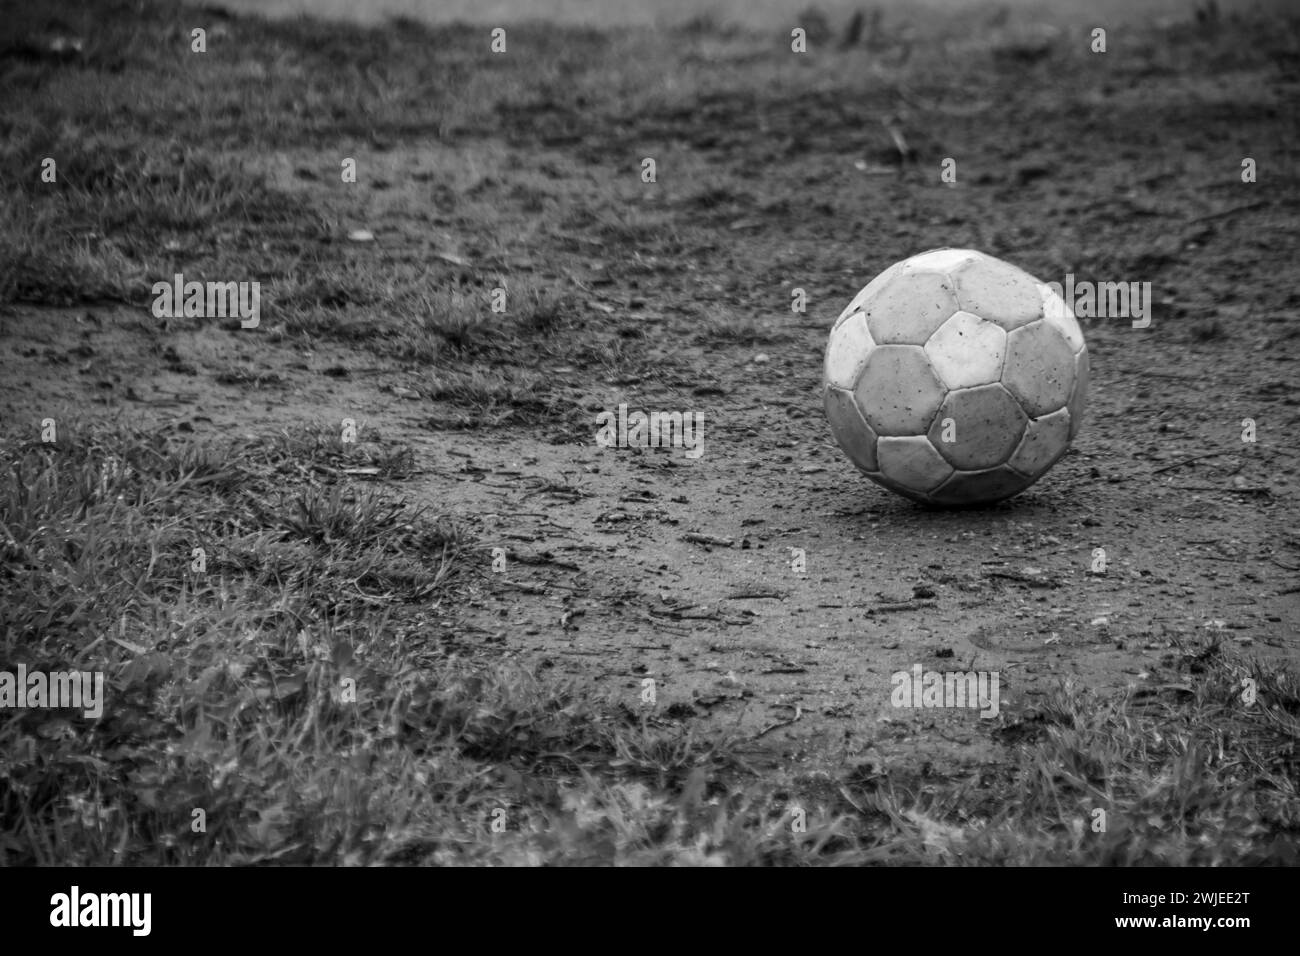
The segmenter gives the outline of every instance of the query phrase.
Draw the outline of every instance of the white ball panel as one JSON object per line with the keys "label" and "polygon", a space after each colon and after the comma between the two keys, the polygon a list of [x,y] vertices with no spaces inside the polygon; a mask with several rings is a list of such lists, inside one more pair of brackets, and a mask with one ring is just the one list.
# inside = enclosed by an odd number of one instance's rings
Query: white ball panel
{"label": "white ball panel", "polygon": [[1070,411],[1062,409],[1029,422],[1021,442],[1007,463],[1018,472],[1036,478],[1047,470],[1067,450],[1070,439]]}
{"label": "white ball panel", "polygon": [[996,324],[985,321],[972,313],[960,311],[949,318],[926,342],[925,351],[942,381],[952,390],[997,382],[1001,374],[1006,348],[1006,332]]}
{"label": "white ball panel", "polygon": [[916,493],[929,492],[946,480],[955,471],[935,449],[925,435],[895,437],[882,437],[877,440],[876,451],[879,468],[885,480],[899,485]]}
{"label": "white ball panel", "polygon": [[848,390],[853,389],[862,370],[875,346],[862,313],[856,313],[832,331],[826,350],[824,366],[825,384]]}

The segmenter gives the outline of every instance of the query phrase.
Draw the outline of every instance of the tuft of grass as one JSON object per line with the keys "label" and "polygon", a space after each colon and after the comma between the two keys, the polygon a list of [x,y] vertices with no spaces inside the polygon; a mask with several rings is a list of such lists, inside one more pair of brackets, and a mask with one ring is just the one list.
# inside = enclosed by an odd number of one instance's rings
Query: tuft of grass
{"label": "tuft of grass", "polygon": [[410,477],[418,472],[413,450],[408,446],[385,443],[377,431],[362,424],[358,429],[357,442],[346,442],[339,427],[325,425],[280,432],[260,440],[239,446],[237,453],[259,467],[268,469],[277,477],[298,480],[315,475],[325,478],[337,478],[348,469],[368,477],[399,479]]}
{"label": "tuft of grass", "polygon": [[0,193],[0,215],[6,223],[6,229],[0,232],[0,303],[23,302],[64,305],[87,301],[131,301],[139,298],[141,289],[146,288],[149,263],[131,258],[117,241],[90,230],[79,231],[70,227],[63,211],[64,204],[54,202],[37,204]]}
{"label": "tuft of grass", "polygon": [[511,317],[517,333],[527,340],[550,337],[565,331],[572,331],[581,326],[582,308],[578,299],[572,292],[526,284],[521,295],[516,295],[522,302]]}
{"label": "tuft of grass", "polygon": [[469,428],[499,427],[503,425],[562,424],[579,416],[576,408],[562,409],[551,396],[546,380],[541,374],[511,366],[500,369],[471,368],[467,370],[452,368],[439,370],[430,390],[430,398],[470,410],[467,414],[430,420],[435,427]]}
{"label": "tuft of grass", "polygon": [[528,366],[538,350],[562,354],[569,341],[551,342],[558,335],[579,330],[580,306],[572,293],[525,282],[503,289],[504,312],[493,311],[494,294],[484,289],[468,292],[457,289],[444,293],[426,291],[414,292],[407,298],[398,297],[397,309],[408,314],[409,320],[397,325],[387,350],[397,358],[427,363],[445,357]]}

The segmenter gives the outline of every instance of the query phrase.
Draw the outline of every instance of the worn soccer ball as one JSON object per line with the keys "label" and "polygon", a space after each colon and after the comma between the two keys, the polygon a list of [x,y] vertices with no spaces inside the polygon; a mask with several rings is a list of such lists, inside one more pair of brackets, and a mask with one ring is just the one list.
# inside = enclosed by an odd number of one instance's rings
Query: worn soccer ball
{"label": "worn soccer ball", "polygon": [[824,405],[836,442],[855,466],[875,482],[911,499],[935,505],[959,506],[991,503],[1018,494],[1044,475],[1065,453],[1082,424],[1090,363],[1077,319],[1054,290],[1013,265],[973,250],[937,249],[894,264],[865,286],[838,318],[830,335],[824,362]]}

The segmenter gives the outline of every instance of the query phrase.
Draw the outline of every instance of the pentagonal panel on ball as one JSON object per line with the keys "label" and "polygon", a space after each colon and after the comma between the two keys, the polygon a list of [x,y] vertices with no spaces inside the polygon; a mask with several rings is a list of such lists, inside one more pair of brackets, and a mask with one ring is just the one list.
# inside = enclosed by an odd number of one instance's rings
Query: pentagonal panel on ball
{"label": "pentagonal panel on ball", "polygon": [[872,350],[858,381],[855,393],[858,405],[866,419],[879,436],[915,435],[924,433],[943,400],[945,389],[936,376],[925,353],[919,346],[879,346]]}
{"label": "pentagonal panel on ball", "polygon": [[974,313],[1011,331],[1042,316],[1042,298],[1036,280],[1022,270],[992,257],[985,256],[955,269],[952,275],[960,308]]}
{"label": "pentagonal panel on ball", "polygon": [[940,487],[930,493],[936,503],[953,506],[990,504],[1017,494],[1033,483],[1033,479],[1018,474],[1005,467],[978,472],[956,472]]}
{"label": "pentagonal panel on ball", "polygon": [[1007,389],[1017,398],[1031,417],[1041,417],[1065,406],[1071,397],[1077,376],[1076,356],[1062,334],[1044,321],[1038,321],[1009,332],[1007,353],[1002,380]]}
{"label": "pentagonal panel on ball", "polygon": [[1090,369],[1089,357],[1086,348],[1075,357],[1076,367],[1075,380],[1072,393],[1067,407],[1070,413],[1070,429],[1069,436],[1072,441],[1082,424],[1086,403],[1086,395],[1089,383]]}
{"label": "pentagonal panel on ball", "polygon": [[995,382],[1000,379],[1006,346],[1006,333],[999,325],[989,322],[970,312],[957,311],[929,338],[924,347],[936,372],[947,387],[951,389],[971,387]]}
{"label": "pentagonal panel on ball", "polygon": [[1024,436],[1007,464],[1022,474],[1035,478],[1046,472],[1069,447],[1072,413],[1067,409],[1061,409],[1048,415],[1029,421]]}
{"label": "pentagonal panel on ball", "polygon": [[927,492],[943,483],[954,471],[923,434],[903,437],[882,437],[878,439],[876,450],[881,479],[884,483],[918,494]]}
{"label": "pentagonal panel on ball", "polygon": [[945,274],[905,270],[893,277],[876,292],[864,300],[861,306],[873,338],[879,344],[899,344],[922,345],[958,307],[952,287]]}
{"label": "pentagonal panel on ball", "polygon": [[862,416],[854,400],[853,393],[834,387],[826,387],[824,399],[825,409],[836,442],[853,464],[864,472],[870,473],[878,470],[876,451],[876,435]]}
{"label": "pentagonal panel on ball", "polygon": [[1028,419],[1017,401],[999,383],[949,392],[945,398],[929,429],[929,439],[942,456],[958,469],[972,471],[990,468],[1005,463],[1021,441]]}
{"label": "pentagonal panel on ball", "polygon": [[831,331],[826,350],[824,364],[824,383],[844,389],[853,389],[874,345],[866,324],[865,317],[859,312]]}

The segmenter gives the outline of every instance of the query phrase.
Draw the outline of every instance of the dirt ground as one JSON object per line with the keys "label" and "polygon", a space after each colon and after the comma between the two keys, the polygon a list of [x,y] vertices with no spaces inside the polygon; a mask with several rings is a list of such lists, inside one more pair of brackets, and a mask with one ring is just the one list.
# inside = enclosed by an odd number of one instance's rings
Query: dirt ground
{"label": "dirt ground", "polygon": [[[659,719],[739,733],[756,765],[816,768],[847,761],[945,768],[983,763],[1032,719],[1041,696],[1062,680],[1099,691],[1162,686],[1181,647],[1211,638],[1261,658],[1300,659],[1300,486],[1294,437],[1300,425],[1298,247],[1296,48],[1229,28],[1119,37],[1109,55],[1057,50],[1006,34],[947,41],[904,62],[896,49],[867,61],[771,62],[782,42],[741,33],[574,35],[604,57],[640,50],[659,76],[682,72],[684,92],[648,95],[633,112],[604,114],[543,85],[529,99],[500,106],[500,128],[373,138],[362,187],[346,194],[313,171],[336,161],[303,144],[249,152],[248,163],[275,188],[335,211],[340,227],[374,232],[361,254],[425,260],[449,282],[487,289],[504,273],[564,285],[579,301],[578,321],[617,330],[624,347],[614,368],[586,354],[539,351],[521,367],[539,377],[544,412],[523,400],[469,415],[461,402],[432,398],[449,363],[398,362],[342,337],[290,334],[273,313],[257,331],[209,320],[155,320],[145,308],[89,303],[67,308],[12,304],[0,326],[0,412],[35,431],[42,418],[107,414],[217,438],[353,420],[414,448],[420,472],[402,491],[477,535],[477,563],[451,601],[422,610],[429,636],[447,653],[514,657],[636,710],[647,677],[656,683]],[[892,262],[935,246],[974,247],[1017,263],[1041,280],[1151,281],[1155,303],[1150,329],[1115,320],[1083,321],[1093,369],[1085,424],[1070,453],[1028,492],[988,509],[935,512],[894,496],[860,477],[831,440],[819,400],[822,353],[831,322],[862,285]],[[912,668],[998,671],[1002,714],[892,708],[890,674]],[[706,453],[597,447],[597,413],[619,407],[703,414]],[[905,132],[911,155],[898,156],[883,119]],[[641,157],[657,157],[658,182],[640,182]],[[942,158],[957,159],[957,185],[939,182]],[[1257,160],[1258,183],[1241,182],[1242,158]],[[790,311],[792,289],[808,291],[807,313]],[[492,572],[493,548],[509,549],[504,573]],[[1256,421],[1258,441],[1240,440],[1245,418]],[[730,540],[730,545],[692,542],[689,532]],[[1095,549],[1106,549],[1105,573],[1092,572]]]}

